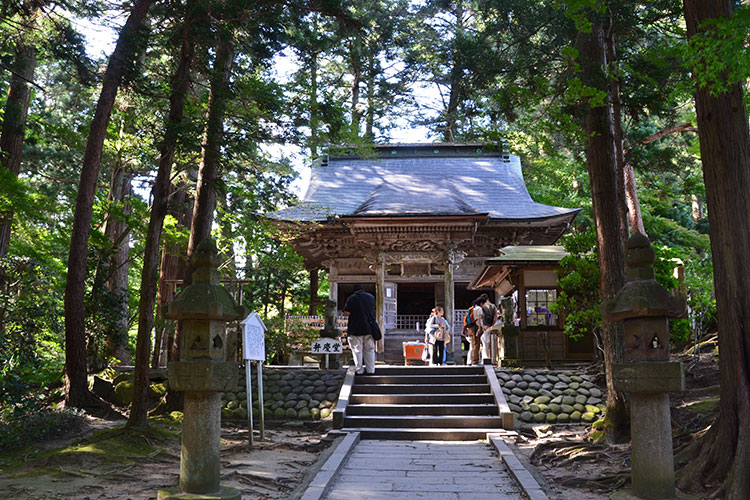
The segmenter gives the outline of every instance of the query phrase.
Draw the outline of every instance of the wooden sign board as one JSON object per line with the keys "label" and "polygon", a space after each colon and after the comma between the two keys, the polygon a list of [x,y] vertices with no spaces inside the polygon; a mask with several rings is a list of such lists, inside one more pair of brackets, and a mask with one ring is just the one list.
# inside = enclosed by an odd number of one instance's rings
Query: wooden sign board
{"label": "wooden sign board", "polygon": [[330,338],[322,338],[312,342],[311,349],[312,354],[342,354],[342,343],[338,339]]}

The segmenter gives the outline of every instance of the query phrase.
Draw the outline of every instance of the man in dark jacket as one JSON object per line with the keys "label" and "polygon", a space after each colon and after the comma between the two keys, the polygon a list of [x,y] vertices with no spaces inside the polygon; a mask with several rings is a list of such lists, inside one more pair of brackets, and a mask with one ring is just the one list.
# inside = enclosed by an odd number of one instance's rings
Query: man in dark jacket
{"label": "man in dark jacket", "polygon": [[347,334],[357,374],[373,374],[375,370],[375,342],[371,334],[370,320],[375,317],[375,300],[374,296],[364,291],[363,285],[356,284],[354,288],[354,293],[349,296],[344,306],[344,314],[349,318],[348,323]]}

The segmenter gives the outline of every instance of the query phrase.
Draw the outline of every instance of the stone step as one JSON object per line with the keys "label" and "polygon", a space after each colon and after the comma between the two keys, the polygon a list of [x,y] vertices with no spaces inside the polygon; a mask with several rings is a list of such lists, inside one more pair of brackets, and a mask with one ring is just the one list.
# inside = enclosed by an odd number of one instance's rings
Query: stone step
{"label": "stone step", "polygon": [[449,428],[437,429],[415,428],[343,428],[342,431],[355,432],[360,432],[360,439],[368,440],[426,440],[449,441],[466,441],[485,440],[488,433],[501,433],[502,429],[490,428]]}
{"label": "stone step", "polygon": [[378,404],[382,405],[391,404],[412,404],[416,405],[425,404],[447,405],[454,404],[495,404],[494,396],[490,393],[456,394],[436,393],[438,394],[351,394],[349,401],[350,404]]}
{"label": "stone step", "polygon": [[372,416],[376,415],[395,416],[403,416],[408,415],[412,416],[423,415],[484,415],[495,416],[499,413],[496,404],[452,404],[448,405],[444,404],[351,404],[347,406],[346,415],[359,416]]}
{"label": "stone step", "polygon": [[482,374],[429,374],[397,375],[381,375],[355,376],[355,382],[356,386],[387,384],[406,384],[410,385],[417,384],[439,384],[443,383],[454,384],[486,384],[486,377],[483,372]]}
{"label": "stone step", "polygon": [[375,375],[459,375],[484,374],[484,366],[448,366],[444,365],[442,366],[377,366],[375,370]]}
{"label": "stone step", "polygon": [[490,388],[489,384],[452,384],[444,383],[442,384],[423,384],[415,385],[393,384],[365,385],[359,385],[355,384],[352,388],[352,394],[356,395],[363,394],[430,394],[434,393],[449,394],[490,393]]}
{"label": "stone step", "polygon": [[449,428],[459,429],[464,428],[502,428],[502,418],[498,416],[474,415],[440,415],[436,416],[345,416],[344,421],[344,427],[371,428],[432,428],[436,429]]}

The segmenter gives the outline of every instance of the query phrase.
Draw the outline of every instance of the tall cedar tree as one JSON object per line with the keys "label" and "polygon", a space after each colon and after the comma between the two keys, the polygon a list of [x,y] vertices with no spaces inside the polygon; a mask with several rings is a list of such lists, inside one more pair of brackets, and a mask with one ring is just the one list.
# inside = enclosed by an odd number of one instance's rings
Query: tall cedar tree
{"label": "tall cedar tree", "polygon": [[[219,178],[220,154],[224,131],[224,121],[226,106],[230,92],[229,83],[234,54],[234,44],[232,30],[223,25],[218,30],[218,35],[215,60],[211,78],[210,91],[202,149],[202,154],[190,237],[188,247],[188,259],[192,256],[197,245],[204,240],[210,237],[213,215],[216,208],[216,184]],[[191,283],[191,278],[186,275],[185,283]]]}
{"label": "tall cedar tree", "polygon": [[181,48],[177,67],[173,78],[170,99],[170,105],[164,132],[164,139],[161,145],[159,167],[152,191],[152,208],[146,238],[140,291],[138,331],[136,345],[136,359],[134,379],[134,398],[127,426],[140,427],[147,425],[148,363],[154,319],[154,312],[159,272],[159,252],[164,219],[167,213],[171,182],[171,173],[180,127],[182,122],[186,98],[190,83],[190,73],[195,57],[195,44],[196,26],[207,15],[198,0],[188,0],[186,7],[185,20],[183,24]]}
{"label": "tall cedar tree", "polygon": [[84,155],[75,208],[71,237],[64,302],[65,316],[65,349],[66,357],[65,374],[66,404],[75,407],[85,407],[99,402],[88,389],[87,378],[84,298],[87,269],[87,253],[94,198],[104,142],[111,113],[119,87],[129,65],[135,56],[138,33],[145,20],[153,0],[136,0],[129,17],[120,33],[114,50],[109,59],[94,117],[91,124]]}
{"label": "tall cedar tree", "polygon": [[[1,162],[3,167],[7,169],[15,176],[19,175],[26,128],[26,123],[31,93],[30,84],[33,80],[36,63],[37,49],[32,45],[26,44],[19,40],[15,45],[13,66],[0,137]],[[7,255],[10,239],[11,225],[13,217],[12,213],[0,213],[0,258]]]}
{"label": "tall cedar tree", "polygon": [[[703,439],[696,443],[691,453],[701,453],[697,461],[685,456],[688,462],[681,472],[680,486],[700,485],[722,481],[726,500],[745,500],[750,498],[750,476],[747,469],[750,462],[750,347],[750,273],[747,268],[750,257],[750,137],[747,111],[743,101],[743,81],[727,81],[726,73],[717,77],[722,88],[718,92],[706,87],[698,87],[695,92],[700,144],[711,231],[710,238],[713,262],[719,333],[719,358],[721,393],[719,416]],[[684,9],[689,38],[707,32],[704,21],[714,18],[729,18],[732,14],[732,2],[728,0],[684,0]]]}
{"label": "tall cedar tree", "polygon": [[[618,175],[612,112],[608,94],[609,81],[605,73],[606,63],[606,51],[603,27],[598,15],[594,13],[591,17],[592,24],[590,32],[579,31],[576,43],[581,71],[580,77],[584,85],[598,91],[599,96],[608,96],[600,102],[587,101],[584,105],[582,120],[583,129],[586,135],[585,154],[590,183],[600,268],[600,293],[603,300],[611,299],[624,284],[624,256],[619,205],[622,195]],[[605,417],[608,440],[618,443],[626,438],[629,421],[624,395],[614,389],[612,377],[612,364],[622,361],[623,349],[623,333],[621,324],[604,321],[602,327],[607,395],[607,409]]]}

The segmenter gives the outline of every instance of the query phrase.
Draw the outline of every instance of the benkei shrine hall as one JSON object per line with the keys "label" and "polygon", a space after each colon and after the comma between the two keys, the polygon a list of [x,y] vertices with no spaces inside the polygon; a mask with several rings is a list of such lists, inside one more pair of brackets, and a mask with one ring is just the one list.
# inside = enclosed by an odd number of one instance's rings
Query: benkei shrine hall
{"label": "benkei shrine hall", "polygon": [[[376,317],[385,334],[380,347],[387,362],[401,362],[401,342],[418,338],[417,326],[425,322],[432,307],[442,305],[455,333],[460,333],[465,312],[472,300],[484,291],[498,305],[501,297],[514,293],[517,322],[521,328],[519,358],[529,361],[544,359],[545,351],[555,360],[591,358],[592,346],[591,337],[574,343],[562,334],[562,318],[549,314],[547,306],[556,299],[558,289],[554,267],[565,254],[561,247],[552,246],[566,231],[580,209],[561,208],[535,202],[528,193],[519,157],[478,144],[442,143],[438,144],[382,144],[364,156],[351,149],[324,157],[313,165],[310,185],[300,205],[272,213],[270,217],[285,234],[291,234],[294,248],[304,258],[307,269],[328,271],[330,298],[340,310],[357,282],[376,297]],[[453,335],[448,356],[460,351],[460,335]]]}

